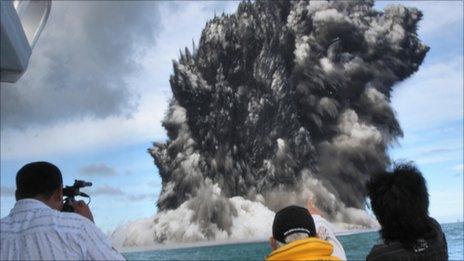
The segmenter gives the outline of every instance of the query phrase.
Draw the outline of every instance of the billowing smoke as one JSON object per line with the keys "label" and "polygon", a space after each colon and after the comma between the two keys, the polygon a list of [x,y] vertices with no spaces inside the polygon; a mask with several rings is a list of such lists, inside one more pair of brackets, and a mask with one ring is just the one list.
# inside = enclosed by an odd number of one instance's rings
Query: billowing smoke
{"label": "billowing smoke", "polygon": [[[174,64],[174,72],[170,80],[173,96],[163,123],[170,139],[164,144],[155,144],[150,150],[162,179],[162,189],[158,202],[159,211],[152,225],[154,238],[156,242],[185,241],[237,237],[237,220],[243,218],[244,205],[259,204],[269,213],[289,204],[305,205],[307,198],[312,197],[319,208],[326,212],[331,221],[369,227],[375,223],[363,210],[365,205],[364,183],[374,173],[385,168],[390,163],[386,148],[403,133],[389,103],[393,85],[418,70],[428,49],[417,37],[416,30],[422,15],[417,9],[395,5],[388,7],[382,12],[373,9],[372,1],[257,1],[241,3],[235,14],[216,17],[207,23],[203,31],[198,48],[186,49]],[[189,225],[175,223],[174,217]],[[254,207],[249,206],[245,212],[249,214]],[[264,218],[258,214],[253,218]]]}

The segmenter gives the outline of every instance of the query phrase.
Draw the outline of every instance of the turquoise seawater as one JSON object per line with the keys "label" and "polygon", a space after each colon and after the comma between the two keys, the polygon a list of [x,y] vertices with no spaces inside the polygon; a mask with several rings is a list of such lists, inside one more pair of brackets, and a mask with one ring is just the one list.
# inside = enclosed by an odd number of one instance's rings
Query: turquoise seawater
{"label": "turquoise seawater", "polygon": [[[233,244],[209,246],[174,249],[124,253],[124,256],[129,260],[263,260],[270,252],[270,247],[266,241],[261,243],[251,243]],[[341,236],[337,237],[344,247],[348,260],[364,260],[372,246],[380,242],[380,238],[378,232],[368,232]],[[464,260],[464,255],[463,251],[464,245],[464,223],[460,223],[442,224],[442,228],[447,238],[449,255],[449,260]]]}

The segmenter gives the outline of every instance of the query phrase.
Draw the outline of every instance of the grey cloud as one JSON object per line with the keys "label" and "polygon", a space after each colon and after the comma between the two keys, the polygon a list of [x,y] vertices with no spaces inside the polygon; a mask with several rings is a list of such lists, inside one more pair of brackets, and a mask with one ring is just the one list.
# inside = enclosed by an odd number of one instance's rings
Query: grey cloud
{"label": "grey cloud", "polygon": [[94,189],[89,189],[87,193],[91,196],[110,196],[121,197],[125,198],[125,200],[134,202],[148,199],[155,200],[155,193],[130,194],[124,192],[119,188],[106,185],[102,186],[101,186]]}
{"label": "grey cloud", "polygon": [[[92,187],[88,188],[84,188],[81,190],[85,193],[86,193],[92,197],[96,196],[117,197],[119,201],[121,199],[133,202],[145,200],[149,200],[153,201],[157,199],[155,193],[145,193],[133,194],[127,193],[121,190],[120,188],[107,185],[103,185],[95,188]],[[3,186],[2,188],[2,196],[3,194]],[[13,192],[14,194],[14,189]]]}
{"label": "grey cloud", "polygon": [[443,154],[448,153],[459,150],[461,148],[434,148],[429,150],[428,150],[421,153],[417,156],[430,156]]}
{"label": "grey cloud", "polygon": [[15,193],[15,188],[11,187],[9,187],[1,186],[0,190],[2,198],[3,197],[14,197]]}
{"label": "grey cloud", "polygon": [[148,199],[155,200],[155,194],[153,193],[147,193],[145,194],[128,195],[127,196],[127,200],[132,201],[138,201]]}
{"label": "grey cloud", "polygon": [[212,1],[205,4],[202,7],[203,10],[213,10],[217,15],[221,15],[222,13],[226,13],[233,12],[237,9],[238,3],[238,1]]}
{"label": "grey cloud", "polygon": [[106,185],[102,186],[101,186],[94,189],[89,189],[89,195],[92,196],[104,195],[109,196],[124,196],[125,194],[121,189],[114,187]]}
{"label": "grey cloud", "polygon": [[49,20],[35,48],[26,74],[15,84],[1,84],[1,118],[2,128],[22,128],[53,123],[60,121],[86,117],[103,118],[115,115],[121,115],[129,117],[136,107],[138,96],[128,87],[129,78],[140,65],[137,61],[137,56],[141,56],[150,48],[154,47],[156,32],[160,29],[158,3],[147,1],[90,1],[78,2],[58,1],[53,3]]}
{"label": "grey cloud", "polygon": [[[201,2],[200,6],[199,6],[201,10],[208,11],[214,11],[218,15],[222,14],[222,12],[233,11],[235,10],[237,5],[238,5],[238,2],[230,1],[207,1],[205,2]],[[179,12],[179,13],[191,7],[191,5],[196,3],[191,2],[191,3],[180,1],[165,1],[167,2],[162,2],[163,7],[164,7],[170,12]]]}
{"label": "grey cloud", "polygon": [[116,173],[115,169],[104,164],[99,163],[101,164],[91,164],[83,167],[79,169],[79,173],[82,175],[87,176],[112,176],[116,175]]}

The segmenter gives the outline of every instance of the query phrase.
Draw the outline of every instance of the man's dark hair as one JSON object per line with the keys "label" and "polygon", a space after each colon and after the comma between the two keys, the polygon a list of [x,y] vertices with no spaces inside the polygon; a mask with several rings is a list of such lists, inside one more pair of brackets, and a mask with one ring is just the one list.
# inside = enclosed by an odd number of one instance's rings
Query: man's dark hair
{"label": "man's dark hair", "polygon": [[32,162],[22,167],[18,172],[16,178],[16,191],[15,195],[17,200],[29,198],[34,198],[40,195],[45,197],[50,198],[54,191],[59,188],[62,184],[62,175],[58,167],[50,163],[46,162]]}
{"label": "man's dark hair", "polygon": [[431,220],[428,215],[429,197],[427,189],[426,182],[421,173],[415,166],[410,163],[401,164],[395,165],[392,172],[386,171],[373,176],[367,184],[367,189],[371,202],[371,207],[381,226],[380,234],[385,242],[399,241],[404,247],[408,249],[412,248],[415,242],[420,238],[427,239],[435,236],[436,232]]}

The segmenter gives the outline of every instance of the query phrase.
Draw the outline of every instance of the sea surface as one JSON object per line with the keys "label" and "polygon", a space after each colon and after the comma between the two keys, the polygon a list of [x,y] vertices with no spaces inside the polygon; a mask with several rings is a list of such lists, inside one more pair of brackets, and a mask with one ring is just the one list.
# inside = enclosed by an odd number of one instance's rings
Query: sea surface
{"label": "sea surface", "polygon": [[[269,254],[271,250],[267,242],[258,242],[254,243],[242,243],[195,247],[135,252],[122,253],[129,260],[263,260]],[[337,237],[344,247],[348,260],[364,260],[372,246],[381,242],[378,232],[368,232],[346,235],[342,235]],[[464,246],[464,222],[457,223],[441,224],[442,228],[446,236],[448,244],[449,260],[464,260],[464,254],[463,250]]]}

